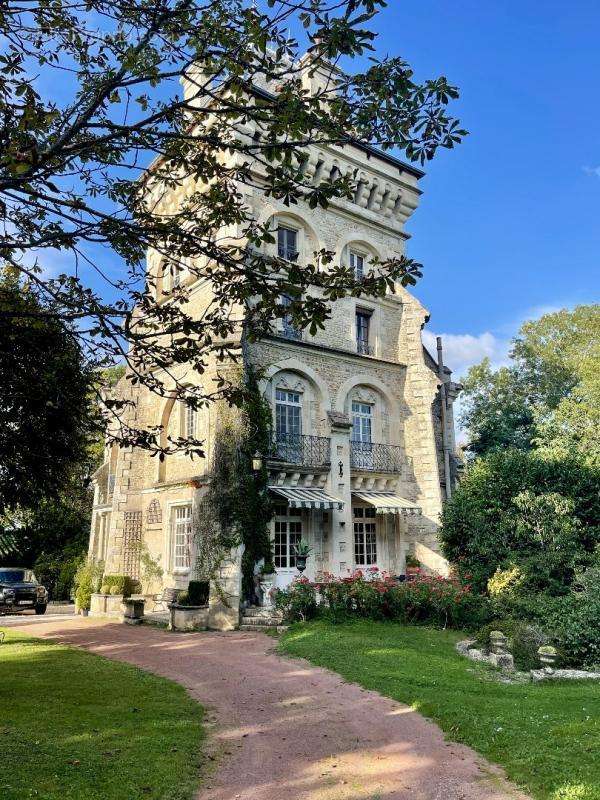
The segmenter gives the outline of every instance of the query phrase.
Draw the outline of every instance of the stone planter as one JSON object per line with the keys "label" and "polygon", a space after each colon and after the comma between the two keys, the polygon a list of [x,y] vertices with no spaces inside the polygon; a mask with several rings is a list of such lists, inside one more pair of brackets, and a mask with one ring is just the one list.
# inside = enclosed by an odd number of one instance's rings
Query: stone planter
{"label": "stone planter", "polygon": [[141,624],[143,621],[145,599],[137,597],[135,598],[131,597],[123,600],[123,622],[129,624]]}
{"label": "stone planter", "polygon": [[265,608],[273,608],[273,603],[272,590],[274,589],[276,581],[276,574],[261,574],[259,578],[259,585],[262,593],[261,606]]}
{"label": "stone planter", "polygon": [[209,604],[201,606],[184,606],[174,603],[169,606],[170,616],[169,629],[177,631],[192,631],[207,630],[209,622]]}
{"label": "stone planter", "polygon": [[119,618],[122,616],[122,609],[123,595],[114,595],[95,593],[91,596],[90,616],[105,616]]}

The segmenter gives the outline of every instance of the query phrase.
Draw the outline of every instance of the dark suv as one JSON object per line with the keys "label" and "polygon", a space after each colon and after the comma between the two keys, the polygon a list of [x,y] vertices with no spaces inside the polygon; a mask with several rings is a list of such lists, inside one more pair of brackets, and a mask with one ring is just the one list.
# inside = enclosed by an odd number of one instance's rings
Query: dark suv
{"label": "dark suv", "polygon": [[48,593],[45,587],[38,583],[33,572],[29,569],[17,568],[0,568],[0,613],[15,612],[34,609],[36,614],[44,614],[47,608],[48,598]]}

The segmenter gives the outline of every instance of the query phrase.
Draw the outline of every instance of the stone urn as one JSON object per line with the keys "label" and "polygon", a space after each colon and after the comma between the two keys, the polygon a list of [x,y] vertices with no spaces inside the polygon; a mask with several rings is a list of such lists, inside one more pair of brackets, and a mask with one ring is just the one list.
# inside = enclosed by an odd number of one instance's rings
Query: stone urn
{"label": "stone urn", "polygon": [[558,659],[558,652],[553,646],[541,646],[538,650],[538,655],[542,668],[547,672],[551,672],[555,669]]}
{"label": "stone urn", "polygon": [[273,592],[276,582],[276,573],[261,573],[259,577],[259,584],[262,595],[262,600],[261,605],[266,608],[273,608]]}

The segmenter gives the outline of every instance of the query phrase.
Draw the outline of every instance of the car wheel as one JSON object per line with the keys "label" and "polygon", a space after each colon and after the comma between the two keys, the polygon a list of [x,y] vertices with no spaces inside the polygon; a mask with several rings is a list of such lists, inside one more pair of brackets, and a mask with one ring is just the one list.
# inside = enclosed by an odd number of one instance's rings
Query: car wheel
{"label": "car wheel", "polygon": [[41,615],[45,614],[47,609],[47,604],[42,604],[44,605],[36,605],[35,608],[35,614],[37,615]]}

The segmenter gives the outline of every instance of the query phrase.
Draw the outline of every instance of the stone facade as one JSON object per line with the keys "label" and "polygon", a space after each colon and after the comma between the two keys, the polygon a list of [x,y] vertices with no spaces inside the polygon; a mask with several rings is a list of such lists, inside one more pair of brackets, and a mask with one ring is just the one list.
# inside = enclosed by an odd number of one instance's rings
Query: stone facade
{"label": "stone facade", "polygon": [[[334,303],[325,330],[301,335],[281,324],[245,349],[247,361],[261,368],[265,377],[262,388],[273,409],[276,436],[282,439],[269,456],[270,483],[278,500],[273,529],[279,585],[284,585],[297,573],[289,552],[299,535],[313,547],[306,574],[311,577],[321,570],[343,575],[356,567],[378,566],[395,574],[404,572],[404,559],[409,550],[432,570],[444,572],[446,564],[439,554],[436,533],[444,496],[451,489],[454,442],[452,402],[458,390],[446,368],[439,373],[436,361],[423,347],[421,333],[429,315],[417,299],[401,286],[383,299],[347,298]],[[163,586],[185,588],[192,574],[193,554],[183,552],[190,511],[206,489],[215,422],[215,408],[198,414],[196,435],[205,440],[206,458],[173,455],[160,462],[144,451],[112,447],[97,475],[89,555],[106,562],[106,572],[135,574],[139,571],[138,544],[142,540],[164,569]],[[294,206],[293,213],[276,200],[242,186],[247,202],[259,220],[292,231],[299,260],[311,258],[313,252],[325,247],[347,264],[359,256],[365,269],[372,258],[386,259],[403,254],[406,240],[404,224],[419,202],[419,171],[367,146],[312,148],[306,173],[316,179],[327,170],[358,171],[358,187],[353,201],[335,200],[326,211]],[[162,425],[163,435],[179,436],[185,425],[185,406],[172,398],[160,398],[143,387],[132,387],[124,378],[117,388],[134,402],[131,422],[138,427]],[[234,627],[239,596],[239,555],[234,553],[224,568],[228,594],[234,599],[232,613],[211,597],[211,616],[220,620],[213,627]],[[330,508],[293,509],[276,489],[321,489],[338,501]],[[375,512],[357,493],[377,491],[403,499],[408,513]],[[200,314],[212,296],[210,284],[184,276],[189,285],[189,309]],[[157,253],[148,253],[148,270],[157,276],[159,294],[168,290]],[[183,186],[174,190],[165,207],[176,203],[192,188]],[[216,368],[202,375],[201,384],[208,391],[216,378]],[[367,317],[368,334],[359,330]]]}

